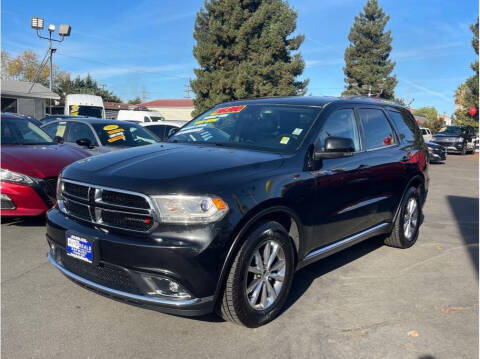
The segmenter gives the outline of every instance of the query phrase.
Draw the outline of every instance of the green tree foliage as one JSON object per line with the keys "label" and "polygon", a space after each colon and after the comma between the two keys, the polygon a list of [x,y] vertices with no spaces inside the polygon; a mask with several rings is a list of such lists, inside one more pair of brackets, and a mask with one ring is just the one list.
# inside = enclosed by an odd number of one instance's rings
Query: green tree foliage
{"label": "green tree foliage", "polygon": [[196,96],[194,100],[195,107],[194,116],[221,102],[239,99],[269,96],[301,95],[305,93],[308,80],[302,81],[295,79],[302,74],[305,64],[298,50],[304,39],[303,35],[291,36],[296,27],[297,14],[284,0],[206,0],[202,9],[197,13],[193,35],[196,41],[193,53],[200,67],[194,70],[196,79],[190,82]]}
{"label": "green tree foliage", "polygon": [[100,86],[97,81],[92,78],[89,74],[84,78],[78,76],[72,81],[67,73],[65,76],[60,79],[56,85],[55,91],[63,98],[66,94],[91,94],[96,95],[102,97],[104,101],[111,102],[121,102],[121,99],[111,92],[107,90]]}
{"label": "green tree foliage", "polygon": [[438,117],[438,113],[435,107],[422,107],[417,109],[416,109],[414,113],[415,115],[422,116],[428,119],[427,123],[423,124],[423,126],[427,127],[434,133],[438,132],[443,126],[444,128],[444,124],[443,120]]}
{"label": "green tree foliage", "polygon": [[141,98],[138,96],[136,97],[135,98],[128,101],[128,104],[139,104],[143,102]]}
{"label": "green tree foliage", "polygon": [[377,0],[368,0],[361,13],[356,17],[348,37],[350,44],[345,51],[344,58],[346,63],[344,68],[346,88],[343,95],[366,95],[371,91],[372,96],[377,96],[386,99],[394,99],[394,89],[397,83],[395,75],[390,76],[396,64],[389,59],[392,48],[391,44],[392,40],[391,31],[384,31],[389,18],[378,4]]}
{"label": "green tree foliage", "polygon": [[[472,45],[477,55],[477,60],[471,64],[471,67],[474,72],[474,74],[458,87],[455,93],[455,103],[459,106],[455,112],[455,123],[461,125],[470,125],[478,130],[479,126],[479,63],[478,59],[479,49],[479,23],[477,18],[477,23],[470,26],[474,36],[472,39]],[[471,107],[477,107],[477,112],[475,116],[470,116],[469,111]]]}

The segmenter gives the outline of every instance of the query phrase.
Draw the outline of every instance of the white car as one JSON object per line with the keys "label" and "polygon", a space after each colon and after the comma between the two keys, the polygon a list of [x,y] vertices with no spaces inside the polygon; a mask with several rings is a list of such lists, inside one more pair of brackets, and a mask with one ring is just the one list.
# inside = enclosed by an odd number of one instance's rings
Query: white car
{"label": "white car", "polygon": [[188,122],[176,121],[165,121],[160,122],[155,122],[141,123],[142,126],[149,130],[153,133],[162,141],[167,141],[168,137],[175,133],[177,130]]}
{"label": "white car", "polygon": [[160,112],[154,111],[149,111],[127,110],[120,110],[118,113],[117,119],[121,121],[128,121],[142,124],[143,123],[150,123],[154,122],[165,121],[164,116]]}
{"label": "white car", "polygon": [[421,133],[423,137],[425,143],[426,142],[430,142],[432,139],[432,134],[430,130],[430,129],[424,127],[420,127]]}

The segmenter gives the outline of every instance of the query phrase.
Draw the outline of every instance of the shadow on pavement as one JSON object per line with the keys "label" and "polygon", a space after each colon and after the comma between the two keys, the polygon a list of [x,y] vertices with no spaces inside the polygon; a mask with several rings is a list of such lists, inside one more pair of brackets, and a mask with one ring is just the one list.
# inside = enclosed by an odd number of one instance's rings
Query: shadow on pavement
{"label": "shadow on pavement", "polygon": [[26,227],[40,226],[44,226],[46,223],[46,219],[45,215],[41,215],[43,216],[27,217],[13,217],[11,218],[7,217],[1,218],[2,225],[13,226],[11,225]]}
{"label": "shadow on pavement", "polygon": [[299,270],[295,275],[292,286],[291,291],[283,310],[282,313],[287,310],[304,294],[315,279],[358,259],[383,246],[384,242],[385,236],[378,236],[362,242],[319,261]]}
{"label": "shadow on pavement", "polygon": [[465,245],[469,245],[476,244],[476,246],[471,246],[467,248],[471,258],[472,263],[478,275],[479,258],[478,255],[479,231],[479,225],[478,221],[479,215],[479,205],[478,198],[473,197],[451,196],[447,196],[447,199]]}

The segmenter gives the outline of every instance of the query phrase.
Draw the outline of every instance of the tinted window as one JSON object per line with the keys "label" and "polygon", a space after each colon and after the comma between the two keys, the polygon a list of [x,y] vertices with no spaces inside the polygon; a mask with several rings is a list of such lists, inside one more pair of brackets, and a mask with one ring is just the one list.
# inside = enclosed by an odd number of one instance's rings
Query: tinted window
{"label": "tinted window", "polygon": [[18,119],[2,119],[1,126],[1,141],[2,145],[16,145],[55,144],[52,138],[40,128],[30,121]]}
{"label": "tinted window", "polygon": [[70,125],[67,138],[66,141],[69,142],[75,143],[77,140],[82,139],[89,139],[91,144],[94,145],[98,145],[96,140],[89,126],[85,124],[76,122],[71,122]]}
{"label": "tinted window", "polygon": [[320,132],[319,137],[319,142],[323,151],[325,144],[325,140],[329,137],[338,137],[349,138],[353,140],[355,146],[355,150],[358,151],[359,149],[359,141],[358,130],[353,110],[351,109],[341,109],[343,110],[338,110],[329,115]]}
{"label": "tinted window", "polygon": [[395,143],[395,139],[393,131],[383,111],[376,109],[359,109],[358,111],[363,131],[363,146],[365,150],[378,148],[390,145]]}
{"label": "tinted window", "polygon": [[70,115],[77,116],[84,116],[91,117],[102,118],[103,111],[103,107],[94,106],[72,105],[70,105],[69,110]]}
{"label": "tinted window", "polygon": [[147,129],[148,130],[152,132],[158,137],[163,140],[165,131],[165,126],[161,125],[156,125],[154,126],[150,126],[146,127]]}
{"label": "tinted window", "polygon": [[[405,139],[407,141],[415,141],[415,129],[414,125],[410,119],[398,112],[394,111],[388,111],[391,119],[395,125],[397,129],[399,135],[401,139]],[[429,134],[427,129],[423,128],[421,131],[422,135],[427,135]]]}

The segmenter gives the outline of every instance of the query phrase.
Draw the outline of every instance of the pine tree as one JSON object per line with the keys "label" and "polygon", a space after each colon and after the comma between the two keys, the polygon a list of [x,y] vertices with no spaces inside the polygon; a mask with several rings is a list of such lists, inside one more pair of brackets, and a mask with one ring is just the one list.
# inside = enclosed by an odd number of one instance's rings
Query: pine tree
{"label": "pine tree", "polygon": [[397,83],[396,75],[390,76],[396,64],[389,59],[390,53],[392,49],[391,45],[392,41],[391,32],[384,30],[389,18],[378,4],[377,0],[368,0],[362,12],[356,17],[348,37],[350,43],[345,52],[344,58],[346,64],[344,68],[346,88],[343,95],[365,95],[369,94],[387,99],[394,99],[394,89]]}
{"label": "pine tree", "polygon": [[194,70],[196,79],[190,82],[195,95],[194,101],[195,107],[194,116],[219,103],[231,100],[268,96],[301,95],[305,93],[308,80],[296,80],[302,74],[305,64],[300,54],[296,52],[304,40],[304,35],[290,36],[296,27],[297,14],[284,0],[206,0],[196,17],[194,32],[196,43],[193,53],[200,67]]}
{"label": "pine tree", "polygon": [[[479,126],[479,81],[479,63],[478,59],[479,49],[479,23],[477,18],[477,23],[470,26],[473,33],[472,45],[477,55],[477,60],[471,64],[471,67],[474,72],[474,75],[468,78],[465,82],[460,85],[455,94],[455,103],[459,106],[455,113],[455,123],[461,125],[470,125],[478,130]],[[476,114],[472,117],[469,113],[470,107],[475,107],[477,110]]]}

